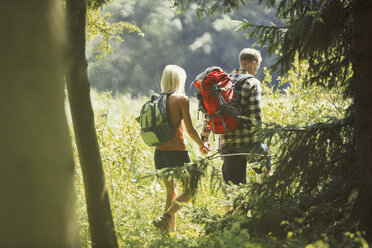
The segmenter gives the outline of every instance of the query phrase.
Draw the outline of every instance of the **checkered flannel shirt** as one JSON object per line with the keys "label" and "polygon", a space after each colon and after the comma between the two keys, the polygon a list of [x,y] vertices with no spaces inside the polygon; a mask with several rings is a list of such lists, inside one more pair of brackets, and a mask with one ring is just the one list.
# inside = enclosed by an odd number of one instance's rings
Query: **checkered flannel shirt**
{"label": "checkered flannel shirt", "polygon": [[[235,89],[235,91],[239,99],[242,112],[242,116],[245,116],[249,118],[250,122],[242,122],[237,128],[222,135],[221,134],[220,145],[222,147],[241,147],[250,143],[255,142],[255,136],[252,130],[253,125],[262,125],[261,90],[261,85],[260,81],[253,77],[252,77],[239,84]],[[206,115],[203,122],[203,127],[201,136],[203,141],[208,141],[211,130],[209,123],[209,119],[207,115]],[[230,75],[232,82],[235,83],[240,75],[249,73],[245,70],[234,70]]]}

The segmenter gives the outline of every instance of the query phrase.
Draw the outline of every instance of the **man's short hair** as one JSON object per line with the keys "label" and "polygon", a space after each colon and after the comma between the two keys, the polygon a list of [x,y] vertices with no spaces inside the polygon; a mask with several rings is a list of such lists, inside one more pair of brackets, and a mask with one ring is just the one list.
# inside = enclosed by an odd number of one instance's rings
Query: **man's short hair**
{"label": "man's short hair", "polygon": [[260,51],[252,48],[244,48],[240,53],[239,57],[239,61],[254,61],[258,62],[258,64],[259,66],[262,60],[262,59]]}

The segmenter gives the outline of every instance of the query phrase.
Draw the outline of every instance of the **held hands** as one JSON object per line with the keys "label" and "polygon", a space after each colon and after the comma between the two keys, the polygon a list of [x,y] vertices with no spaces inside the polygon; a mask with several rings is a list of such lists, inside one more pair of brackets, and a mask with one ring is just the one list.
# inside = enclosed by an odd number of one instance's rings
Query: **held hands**
{"label": "held hands", "polygon": [[211,146],[209,142],[203,142],[203,145],[199,147],[201,152],[204,154],[206,154],[211,150]]}

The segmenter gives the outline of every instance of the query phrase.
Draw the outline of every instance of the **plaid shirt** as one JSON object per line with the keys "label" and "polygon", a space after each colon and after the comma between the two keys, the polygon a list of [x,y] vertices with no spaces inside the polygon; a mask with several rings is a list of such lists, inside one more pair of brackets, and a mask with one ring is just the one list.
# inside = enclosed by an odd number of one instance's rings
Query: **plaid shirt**
{"label": "plaid shirt", "polygon": [[[239,84],[235,89],[235,91],[239,99],[242,112],[242,116],[248,117],[251,123],[244,123],[244,121],[235,129],[222,135],[220,142],[220,146],[224,147],[226,143],[226,147],[241,147],[248,144],[255,142],[255,136],[252,130],[253,125],[262,125],[261,93],[261,85],[260,81],[253,77],[252,77]],[[206,114],[203,124],[203,128],[201,136],[203,141],[208,141],[211,130],[209,124],[209,119]],[[240,75],[249,73],[245,70],[235,70],[229,75],[233,83],[235,83]]]}

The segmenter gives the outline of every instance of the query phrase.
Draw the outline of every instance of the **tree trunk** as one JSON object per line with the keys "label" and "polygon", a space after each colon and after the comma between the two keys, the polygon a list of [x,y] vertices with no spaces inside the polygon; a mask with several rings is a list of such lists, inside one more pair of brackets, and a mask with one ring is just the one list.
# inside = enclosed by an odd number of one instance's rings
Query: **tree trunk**
{"label": "tree trunk", "polygon": [[67,16],[69,22],[69,32],[70,56],[72,59],[67,77],[67,85],[70,105],[75,135],[83,177],[86,195],[88,214],[92,243],[92,247],[101,247],[105,248],[112,247],[118,247],[113,222],[108,193],[105,184],[105,178],[95,129],[94,118],[90,96],[90,87],[87,75],[87,63],[85,55],[85,38],[86,16],[86,0],[66,0]]}
{"label": "tree trunk", "polygon": [[1,136],[0,141],[0,247],[79,247],[78,232],[74,207],[73,174],[74,170],[73,157],[70,138],[64,110],[64,75],[65,63],[63,56],[66,38],[63,2],[59,0],[41,0],[35,1],[23,0],[13,1],[9,0],[0,2],[0,29],[2,33],[0,39],[0,72],[2,84],[0,103],[0,112],[2,116],[0,123]]}
{"label": "tree trunk", "polygon": [[353,30],[353,41],[354,59],[353,63],[355,95],[355,116],[356,138],[358,161],[360,172],[360,190],[357,202],[357,214],[359,217],[362,228],[367,231],[367,238],[372,242],[372,81],[372,72],[371,68],[372,62],[372,9],[372,2],[364,0],[356,0],[353,10],[354,23]]}

